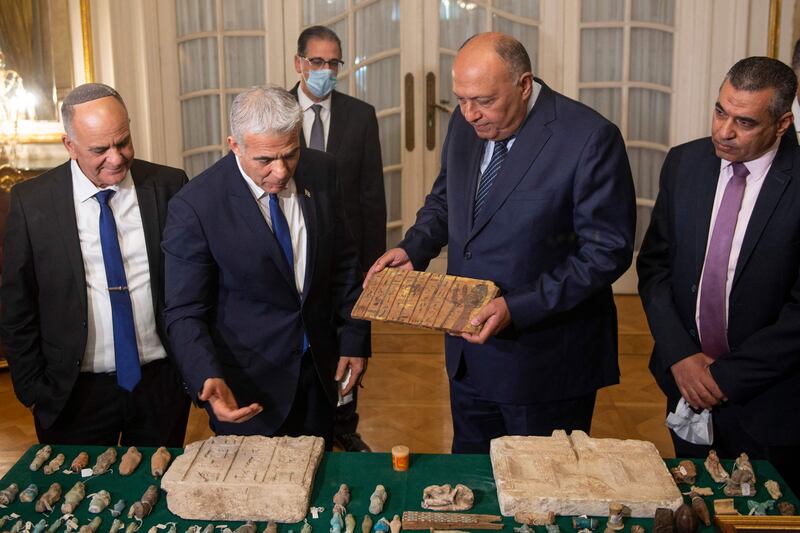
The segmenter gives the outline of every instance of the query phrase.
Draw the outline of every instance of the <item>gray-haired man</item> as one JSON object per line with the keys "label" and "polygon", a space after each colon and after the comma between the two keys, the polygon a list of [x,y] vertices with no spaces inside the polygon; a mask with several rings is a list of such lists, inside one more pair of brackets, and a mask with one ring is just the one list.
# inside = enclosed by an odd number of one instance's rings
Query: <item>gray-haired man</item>
{"label": "gray-haired man", "polygon": [[341,217],[334,158],[324,153],[300,148],[301,110],[293,96],[280,87],[253,88],[236,97],[230,111],[231,136],[227,139],[232,151],[193,180],[171,201],[163,245],[166,258],[166,319],[169,335],[182,373],[193,395],[208,408],[212,430],[219,434],[317,435],[325,438],[329,448],[339,380],[349,367],[352,374],[344,395],[358,382],[370,349],[370,324],[350,319],[350,311],[360,291],[360,271],[354,245]]}
{"label": "gray-haired man", "polygon": [[167,358],[168,348],[163,322],[162,257],[159,245],[168,201],[187,180],[184,171],[134,159],[128,114],[119,93],[103,84],[85,84],[74,89],[64,100],[62,114],[66,132],[62,140],[72,160],[13,188],[5,238],[0,313],[0,334],[7,349],[13,385],[20,402],[32,409],[38,439],[42,442],[68,444],[183,446],[189,404],[176,370]]}

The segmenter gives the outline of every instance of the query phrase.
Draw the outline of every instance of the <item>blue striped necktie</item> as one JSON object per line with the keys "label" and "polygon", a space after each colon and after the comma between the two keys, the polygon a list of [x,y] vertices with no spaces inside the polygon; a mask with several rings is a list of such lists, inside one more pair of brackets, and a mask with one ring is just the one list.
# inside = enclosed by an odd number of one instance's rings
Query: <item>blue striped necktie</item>
{"label": "blue striped necktie", "polygon": [[115,194],[115,190],[104,190],[93,195],[100,205],[99,228],[101,245],[111,306],[117,382],[124,389],[132,391],[141,379],[141,372],[131,300],[127,284],[126,276],[113,213],[109,205],[110,198]]}
{"label": "blue striped necktie", "polygon": [[473,219],[477,219],[479,213],[485,204],[489,193],[507,155],[507,150],[506,143],[514,137],[509,138],[501,141],[495,141],[491,159],[487,167],[481,177],[475,199]]}

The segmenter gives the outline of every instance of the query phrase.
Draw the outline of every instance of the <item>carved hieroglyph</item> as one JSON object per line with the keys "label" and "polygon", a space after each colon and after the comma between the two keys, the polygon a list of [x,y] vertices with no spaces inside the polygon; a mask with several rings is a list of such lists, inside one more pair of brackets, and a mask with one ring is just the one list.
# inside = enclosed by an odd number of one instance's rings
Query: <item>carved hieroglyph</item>
{"label": "carved hieroglyph", "polygon": [[298,437],[218,436],[187,445],[183,454],[175,459],[162,479],[161,486],[167,493],[167,506],[171,512],[185,519],[216,520],[247,520],[292,523],[302,520],[307,512],[315,473],[324,451],[323,438],[306,436]]}
{"label": "carved hieroglyph", "polygon": [[683,501],[681,494],[654,445],[646,441],[590,438],[583,431],[575,431],[569,436],[563,431],[554,431],[552,437],[530,437],[508,436],[491,440],[490,454],[501,512],[507,517],[519,512],[543,513],[551,510],[560,515],[607,516],[610,503],[617,502],[629,507],[633,517],[652,517],[658,507],[677,509]]}

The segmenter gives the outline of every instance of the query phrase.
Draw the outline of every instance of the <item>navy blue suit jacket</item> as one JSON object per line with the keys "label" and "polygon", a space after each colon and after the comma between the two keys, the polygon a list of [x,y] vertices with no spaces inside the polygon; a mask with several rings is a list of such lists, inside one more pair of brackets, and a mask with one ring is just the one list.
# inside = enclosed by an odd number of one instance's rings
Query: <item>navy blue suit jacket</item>
{"label": "navy blue suit jacket", "polygon": [[472,345],[458,337],[445,337],[447,371],[452,379],[464,358],[473,383],[482,397],[499,402],[530,403],[577,397],[618,381],[616,311],[610,286],[630,265],[634,240],[635,198],[629,164],[621,135],[614,125],[589,108],[549,89],[541,80],[535,80],[543,86],[537,100],[521,128],[478,218],[473,221],[473,207],[484,144],[457,108],[452,115],[442,152],[441,171],[414,224],[400,245],[407,252],[415,269],[424,269],[447,243],[449,274],[492,280],[499,286],[509,308],[513,324],[483,345]]}
{"label": "navy blue suit jacket", "polygon": [[370,323],[350,319],[350,312],[360,292],[361,275],[354,244],[344,226],[338,205],[334,157],[316,151],[302,149],[294,177],[308,237],[307,263],[303,297],[298,296],[293,273],[240,172],[232,151],[193,180],[170,202],[163,244],[166,263],[166,326],[179,366],[193,398],[200,392],[207,377],[223,377],[241,406],[258,401],[265,409],[259,416],[268,432],[277,430],[286,417],[292,404],[299,377],[304,328],[310,342],[315,365],[331,402],[337,397],[334,375],[339,355],[370,356]]}
{"label": "navy blue suit jacket", "polygon": [[[746,230],[736,268],[729,301],[728,341],[731,351],[711,365],[711,372],[723,392],[738,411],[739,420],[750,435],[764,445],[780,446],[800,444],[800,429],[793,414],[800,408],[800,191],[800,149],[792,129],[782,137],[779,149],[763,184]],[[710,139],[704,138],[673,148],[667,156],[662,169],[659,193],[637,263],[640,293],[655,342],[650,369],[668,398],[668,407],[672,410],[681,396],[670,371],[671,365],[690,355],[701,352],[695,319],[697,297],[721,162]]]}

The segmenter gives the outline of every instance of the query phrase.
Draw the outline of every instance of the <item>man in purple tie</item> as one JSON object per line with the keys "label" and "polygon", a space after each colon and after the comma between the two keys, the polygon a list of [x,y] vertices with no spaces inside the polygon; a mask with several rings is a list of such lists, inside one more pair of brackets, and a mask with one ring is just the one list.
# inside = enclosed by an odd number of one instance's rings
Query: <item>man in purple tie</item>
{"label": "man in purple tie", "polygon": [[793,413],[800,407],[800,155],[797,139],[791,130],[791,108],[798,82],[791,68],[772,58],[752,57],[737,62],[725,76],[712,116],[712,135],[671,149],[662,168],[659,193],[638,259],[639,290],[655,342],[650,368],[668,400],[668,411],[673,411],[681,398],[696,411],[709,410],[714,434],[710,445],[691,443],[671,431],[677,457],[704,457],[712,447],[723,458],[732,458],[745,451],[752,458],[771,460],[789,484],[800,489],[800,428]]}

